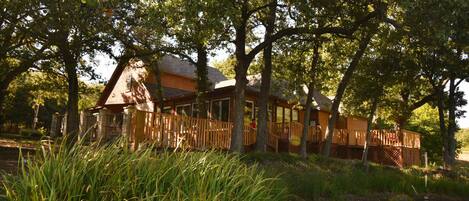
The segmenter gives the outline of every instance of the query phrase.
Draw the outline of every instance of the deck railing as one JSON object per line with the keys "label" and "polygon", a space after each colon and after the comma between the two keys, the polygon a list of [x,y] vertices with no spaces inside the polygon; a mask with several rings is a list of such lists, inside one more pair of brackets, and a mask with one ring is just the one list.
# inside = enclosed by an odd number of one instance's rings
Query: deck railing
{"label": "deck railing", "polygon": [[[194,118],[190,117],[140,111],[137,111],[133,118],[132,127],[131,131],[136,134],[130,136],[136,136],[130,139],[136,143],[143,141],[155,143],[160,146],[175,148],[182,148],[203,149],[207,148],[228,149],[231,141],[232,123],[208,119]],[[252,139],[252,135],[249,131],[245,133],[244,142],[246,143],[250,143]]]}
{"label": "deck railing", "polygon": [[[230,149],[233,122],[225,122],[209,119],[194,118],[190,117],[150,112],[136,111],[131,115],[130,130],[130,139],[134,144],[138,144],[142,142],[150,142],[161,146],[173,148],[206,149]],[[418,133],[405,130],[402,131],[402,141],[398,132],[386,130],[371,130],[370,146],[402,146],[410,148],[420,148],[420,137]],[[300,141],[303,128],[303,125],[297,122],[284,123],[284,124],[268,122],[268,132],[267,145],[278,152],[279,140],[288,140],[289,143]],[[335,144],[353,146],[364,146],[366,138],[366,131],[355,131],[344,129],[335,129],[332,142]],[[310,126],[307,137],[308,143],[320,143],[326,139],[324,130],[318,126]],[[243,145],[253,145],[256,141],[256,129],[248,125],[244,125]]]}
{"label": "deck railing", "polygon": [[[420,134],[415,132],[406,130],[402,130],[402,142],[399,138],[399,132],[392,130],[370,130],[371,137],[370,146],[403,146],[409,148],[420,148]],[[366,131],[362,130],[334,129],[333,143],[342,145],[359,146],[364,146],[366,139]]]}

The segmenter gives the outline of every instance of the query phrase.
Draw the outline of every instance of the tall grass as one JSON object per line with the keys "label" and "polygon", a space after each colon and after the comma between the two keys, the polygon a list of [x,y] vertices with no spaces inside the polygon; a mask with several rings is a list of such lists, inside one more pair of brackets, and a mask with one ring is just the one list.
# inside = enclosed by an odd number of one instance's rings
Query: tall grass
{"label": "tall grass", "polygon": [[236,155],[223,154],[212,151],[204,152],[182,152],[178,153],[166,152],[156,153],[151,148],[135,152],[131,152],[118,146],[119,142],[108,146],[87,146],[80,144],[75,145],[70,148],[63,146],[52,151],[43,149],[41,153],[32,160],[25,160],[17,176],[4,176],[3,184],[8,199],[15,200],[285,200],[284,191],[276,184],[277,180],[273,178],[266,178],[264,172],[259,170],[256,166],[249,166],[240,161],[240,157]]}
{"label": "tall grass", "polygon": [[396,195],[403,194],[413,197],[427,193],[451,196],[463,198],[469,198],[469,175],[468,166],[458,168],[456,175],[451,177],[435,173],[429,173],[428,186],[425,186],[425,170],[421,168],[415,167],[404,169],[391,168],[372,163],[368,171],[361,165],[360,161],[354,160],[346,160],[327,158],[315,155],[311,155],[305,160],[296,155],[285,154],[255,153],[251,153],[242,159],[249,164],[258,164],[259,168],[264,169],[266,173],[273,175],[278,175],[282,186],[287,187],[288,193],[307,200],[319,200],[323,199],[332,200],[347,200],[346,196],[351,195],[368,196],[376,194],[387,194]]}

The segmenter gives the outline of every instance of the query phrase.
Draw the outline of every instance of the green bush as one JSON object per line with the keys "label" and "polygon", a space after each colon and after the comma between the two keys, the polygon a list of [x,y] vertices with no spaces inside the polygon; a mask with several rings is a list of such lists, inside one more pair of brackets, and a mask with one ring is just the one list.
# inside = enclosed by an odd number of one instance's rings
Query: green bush
{"label": "green bush", "polygon": [[461,129],[456,135],[458,141],[461,142],[463,150],[468,151],[469,151],[469,129],[465,128],[467,129]]}
{"label": "green bush", "polygon": [[4,176],[4,187],[8,199],[15,200],[284,200],[284,190],[279,187],[275,178],[266,178],[264,172],[259,170],[256,165],[249,166],[241,162],[239,156],[219,153],[211,151],[207,152],[185,152],[175,153],[169,152],[155,153],[152,148],[134,152],[119,147],[118,142],[105,147],[77,145],[68,148],[64,146],[52,151],[43,150],[41,154],[34,159],[25,161],[18,176]]}
{"label": "green bush", "polygon": [[19,134],[24,137],[31,138],[39,138],[45,135],[46,131],[44,128],[32,129],[22,128],[21,130],[20,128]]}

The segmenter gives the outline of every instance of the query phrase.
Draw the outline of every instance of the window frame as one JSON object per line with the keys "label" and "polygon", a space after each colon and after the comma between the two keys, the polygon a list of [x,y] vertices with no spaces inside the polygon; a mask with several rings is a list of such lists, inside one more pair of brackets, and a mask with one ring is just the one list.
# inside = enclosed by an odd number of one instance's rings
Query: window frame
{"label": "window frame", "polygon": [[130,92],[132,91],[133,79],[133,75],[131,74],[129,75],[128,76],[125,81],[126,81],[126,92]]}
{"label": "window frame", "polygon": [[[197,103],[195,102],[191,104],[192,109],[191,110],[191,116],[194,117],[198,118],[199,116],[197,113],[197,116],[194,116],[194,113]],[[206,103],[208,107],[206,108],[207,110],[207,116],[209,119],[211,112],[211,106],[210,101],[206,101]],[[198,113],[198,111],[196,112]]]}
{"label": "window frame", "polygon": [[[227,121],[231,120],[230,119],[230,115],[231,109],[230,107],[231,103],[231,99],[229,98],[219,98],[221,99],[216,99],[210,100],[210,107],[209,118],[212,119],[220,121],[224,121],[222,119],[222,101],[224,101],[228,100],[228,117]],[[218,114],[219,118],[220,119],[215,119],[212,113],[213,112],[213,108],[214,102],[219,102],[220,104],[219,103],[220,110],[220,114]]]}
{"label": "window frame", "polygon": [[[253,121],[251,120],[255,118],[255,107],[254,103],[256,102],[249,100],[245,100],[245,108],[246,110],[247,105],[246,103],[248,103],[248,101],[251,105],[251,112],[252,112],[248,122],[249,122]],[[244,120],[244,116],[246,115],[244,110],[243,117]]]}
{"label": "window frame", "polygon": [[178,108],[183,107],[187,107],[188,105],[191,111],[190,112],[190,114],[186,115],[190,117],[192,116],[192,105],[193,104],[190,103],[186,104],[176,105],[175,110],[176,115],[183,115],[178,113]]}
{"label": "window frame", "polygon": [[[173,109],[172,106],[164,106],[163,109],[162,113],[167,114],[172,114],[173,113]],[[165,113],[164,111],[166,111],[169,107],[169,113]]]}
{"label": "window frame", "polygon": [[[300,121],[299,118],[300,115],[299,114],[300,111],[296,109],[292,109],[291,112],[291,121],[294,122],[298,122]],[[293,114],[296,113],[296,116]],[[296,117],[296,121],[295,119],[294,117]]]}

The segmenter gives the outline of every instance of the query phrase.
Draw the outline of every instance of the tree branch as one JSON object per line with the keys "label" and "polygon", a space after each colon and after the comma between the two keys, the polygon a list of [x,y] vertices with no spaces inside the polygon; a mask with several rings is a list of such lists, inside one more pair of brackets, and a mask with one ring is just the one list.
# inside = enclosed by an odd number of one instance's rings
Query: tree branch
{"label": "tree branch", "polygon": [[311,29],[303,27],[287,28],[279,31],[271,37],[265,40],[252,49],[247,55],[247,58],[251,60],[261,51],[266,47],[281,38],[287,36],[295,35],[300,34],[313,34],[320,35],[328,33],[333,34],[348,36],[352,35],[361,25],[367,22],[371,19],[377,17],[380,13],[377,11],[373,11],[364,17],[360,19],[353,23],[354,25],[349,29],[342,27],[324,27],[315,29]]}
{"label": "tree branch", "polygon": [[248,11],[247,16],[249,17],[253,14],[261,10],[269,7],[273,5],[278,5],[274,2],[273,2],[266,4],[262,6],[260,6],[252,10]]}
{"label": "tree branch", "polygon": [[416,109],[433,100],[434,100],[435,96],[437,93],[436,89],[434,92],[426,96],[420,100],[416,102],[410,106],[410,111],[412,111]]}

